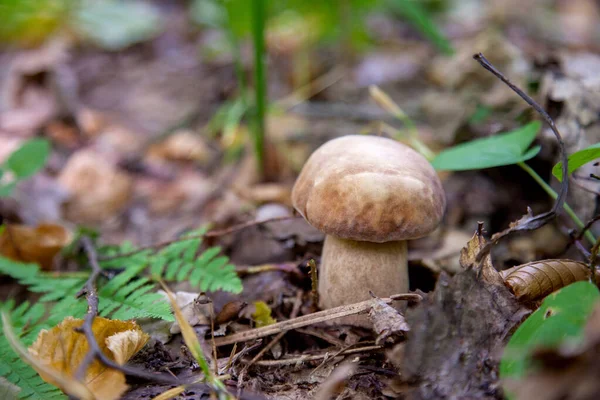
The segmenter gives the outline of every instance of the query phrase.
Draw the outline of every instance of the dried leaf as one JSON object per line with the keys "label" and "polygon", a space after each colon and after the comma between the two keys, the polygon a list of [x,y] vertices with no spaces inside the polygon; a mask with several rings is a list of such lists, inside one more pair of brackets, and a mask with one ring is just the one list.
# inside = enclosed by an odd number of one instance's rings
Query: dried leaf
{"label": "dried leaf", "polygon": [[0,312],[2,320],[2,330],[10,346],[19,356],[22,360],[31,366],[41,375],[43,374],[50,377],[56,382],[55,385],[68,394],[77,398],[84,400],[95,400],[94,396],[86,386],[72,377],[65,374],[60,371],[53,368],[45,363],[37,357],[34,357],[22,344],[13,329],[9,314],[5,311]]}
{"label": "dried leaf", "polygon": [[410,329],[403,316],[395,309],[381,300],[382,299],[377,299],[375,304],[369,312],[369,317],[373,324],[373,329],[378,336],[375,343],[379,344],[385,342],[387,339],[397,335],[401,336]]}
{"label": "dried leaf", "polygon": [[277,322],[271,315],[271,310],[267,304],[263,301],[255,301],[254,304],[255,310],[252,317],[256,324],[256,328],[266,326],[273,324]]}
{"label": "dried leaf", "polygon": [[72,233],[64,227],[60,225],[50,224],[39,224],[36,228],[23,225],[7,225],[0,235],[0,254],[8,258],[18,261],[38,263],[45,270],[51,270],[54,256],[65,246],[70,243],[73,237]]}
{"label": "dried leaf", "polygon": [[[175,293],[175,302],[181,313],[181,315],[190,326],[204,325],[206,326],[210,325],[211,304],[203,294],[179,291]],[[170,333],[174,334],[181,333],[181,328],[179,322],[176,320],[170,328]],[[166,292],[162,292],[168,300],[170,298]]]}
{"label": "dried leaf", "polygon": [[481,262],[481,267],[479,267],[479,262],[477,261],[477,257],[484,248],[486,248],[487,243],[482,233],[483,227],[481,224],[469,242],[467,244],[461,251],[459,261],[461,266],[466,269],[477,269],[481,268],[480,273],[481,278],[485,281],[492,284],[502,285],[503,281],[498,271],[494,268],[489,254],[486,255]]}
{"label": "dried leaf", "polygon": [[85,223],[97,223],[113,216],[129,201],[132,188],[132,182],[130,177],[116,169],[105,157],[92,151],[83,150],[73,154],[62,171],[58,179],[61,184],[71,192],[72,197],[67,203],[66,209],[67,217],[75,221]]}
{"label": "dried leaf", "polygon": [[[80,327],[84,321],[68,317],[57,326],[49,330],[42,330],[35,342],[28,348],[31,356],[49,368],[65,376],[73,376],[89,350],[89,345],[84,335],[74,330]],[[142,332],[138,325],[132,321],[111,320],[98,317],[94,320],[92,328],[96,339],[102,350],[105,354],[116,362],[122,365],[143,347],[149,339],[148,335]],[[84,382],[87,387],[97,398],[105,400],[118,399],[127,389],[124,373],[108,368],[96,360],[90,366],[86,372]],[[48,382],[62,388],[55,380],[34,365],[41,377]]]}
{"label": "dried leaf", "polygon": [[217,315],[214,322],[218,325],[237,319],[240,312],[242,310],[247,306],[247,302],[237,300],[236,301],[232,301],[225,304],[221,310]]}
{"label": "dried leaf", "polygon": [[527,302],[542,299],[551,293],[572,283],[589,279],[590,275],[590,269],[586,264],[570,260],[551,259],[531,262],[514,267],[501,273],[507,285],[519,300]]}

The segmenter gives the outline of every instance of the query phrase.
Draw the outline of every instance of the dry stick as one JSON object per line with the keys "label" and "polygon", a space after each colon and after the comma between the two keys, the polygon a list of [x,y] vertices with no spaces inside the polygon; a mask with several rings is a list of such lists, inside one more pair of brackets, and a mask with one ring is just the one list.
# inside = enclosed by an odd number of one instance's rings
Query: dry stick
{"label": "dry stick", "polygon": [[[255,365],[262,366],[281,366],[305,362],[308,361],[318,361],[330,357],[329,352],[324,354],[314,355],[304,355],[299,357],[287,359],[271,360],[263,360],[257,361]],[[383,349],[383,346],[377,345],[369,346],[351,349],[336,353],[336,356],[353,354],[370,351]]]}
{"label": "dry stick", "polygon": [[[93,333],[93,323],[95,318],[98,314],[98,309],[99,301],[96,288],[96,282],[102,271],[98,263],[97,255],[91,239],[85,235],[81,240],[92,270],[92,272],[84,286],[77,295],[77,298],[85,294],[88,304],[88,310],[82,325],[78,330],[85,335],[89,348],[82,362],[75,373],[75,378],[83,382],[86,372],[92,362],[96,359],[109,368],[120,371],[127,375],[134,376],[143,379],[176,386],[187,383],[168,374],[160,373],[149,373],[139,369],[119,364],[112,360],[107,356],[102,351]],[[195,387],[206,387],[206,385],[200,384],[194,384]]]}
{"label": "dry stick", "polygon": [[250,330],[215,339],[216,346],[222,346],[256,339],[314,324],[346,316],[357,314],[368,310],[379,301],[384,301],[387,305],[396,300],[419,301],[423,298],[417,294],[408,293],[394,295],[387,298],[368,300],[348,305],[341,306],[291,319],[263,327]]}
{"label": "dry stick", "polygon": [[511,227],[501,232],[494,234],[491,239],[479,252],[476,258],[478,263],[490,252],[492,247],[503,237],[515,231],[531,230],[535,230],[551,221],[562,210],[568,190],[568,183],[569,179],[568,168],[568,158],[562,138],[554,122],[544,109],[529,96],[516,86],[489,62],[482,53],[477,53],[473,57],[480,65],[502,81],[534,109],[539,114],[550,127],[554,134],[558,142],[561,156],[563,177],[560,190],[551,211],[540,214],[535,216],[530,212]]}
{"label": "dry stick", "polygon": [[281,217],[277,217],[264,220],[254,221],[256,220],[244,222],[225,229],[209,231],[203,234],[186,236],[184,237],[161,242],[154,244],[140,247],[137,249],[129,252],[117,254],[105,257],[99,257],[98,260],[103,261],[111,260],[119,258],[123,258],[131,256],[143,251],[150,250],[156,250],[174,243],[194,239],[199,239],[207,237],[215,237],[227,235],[250,227],[260,225],[271,222],[276,222],[302,218],[301,216],[285,216]]}

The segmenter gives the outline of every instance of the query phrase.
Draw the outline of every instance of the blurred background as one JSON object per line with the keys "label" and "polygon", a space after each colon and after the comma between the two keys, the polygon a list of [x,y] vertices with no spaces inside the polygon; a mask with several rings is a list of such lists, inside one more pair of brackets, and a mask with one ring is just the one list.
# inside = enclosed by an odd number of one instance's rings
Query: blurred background
{"label": "blurred background", "polygon": [[[4,220],[32,224],[49,221],[90,226],[100,231],[107,242],[119,243],[126,238],[142,245],[169,238],[208,221],[219,227],[244,220],[290,214],[290,187],[310,152],[327,140],[345,134],[372,133],[404,140],[407,125],[416,129],[420,139],[436,152],[455,144],[513,129],[535,117],[526,104],[472,60],[473,53],[482,52],[504,73],[548,108],[562,130],[569,153],[599,141],[597,120],[600,31],[598,2],[587,0],[526,0],[488,1],[466,0],[286,0],[164,0],[160,1],[64,0],[0,0],[0,160],[4,160],[28,138],[43,137],[51,142],[52,152],[44,172],[21,184],[0,203]],[[448,262],[482,220],[490,233],[504,229],[530,206],[537,212],[547,210],[552,200],[517,166],[441,174],[450,204],[441,232],[411,249],[415,259],[445,250],[428,260],[449,269]],[[517,237],[496,249],[499,265],[508,266],[564,252],[573,223],[566,218],[525,238]],[[225,243],[235,263],[250,264],[293,258],[290,248],[249,233]],[[596,213],[596,181],[576,183],[568,200],[583,221]],[[553,136],[544,129],[536,139],[543,151],[529,164],[547,181],[558,155]],[[368,88],[374,84],[384,91],[407,117],[402,121],[372,99]],[[294,228],[293,233],[302,242],[318,243],[321,237]]]}

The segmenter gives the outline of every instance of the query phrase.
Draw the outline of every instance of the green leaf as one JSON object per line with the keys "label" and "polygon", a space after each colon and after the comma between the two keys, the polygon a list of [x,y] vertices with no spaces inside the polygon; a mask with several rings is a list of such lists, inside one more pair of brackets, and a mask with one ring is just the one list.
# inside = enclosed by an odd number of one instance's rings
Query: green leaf
{"label": "green leaf", "polygon": [[532,314],[517,330],[511,338],[505,349],[500,365],[500,373],[501,379],[512,378],[522,378],[532,367],[531,356],[533,351],[541,347],[555,348],[566,342],[575,342],[582,339],[584,327],[596,303],[600,298],[600,293],[594,285],[586,281],[580,281],[572,284],[548,296],[543,302],[539,309]]}
{"label": "green leaf", "polygon": [[540,150],[539,146],[527,150],[535,138],[541,126],[541,122],[535,121],[513,131],[486,138],[478,139],[449,148],[439,153],[431,163],[437,170],[451,170],[456,171],[480,169],[516,164],[533,158]]}
{"label": "green leaf", "polygon": [[84,37],[107,50],[120,50],[129,46],[149,39],[161,32],[162,26],[160,17],[156,9],[148,4],[137,1],[130,1],[126,2],[110,0],[94,1],[89,0],[82,2],[73,20],[75,30]]}
{"label": "green leaf", "polygon": [[388,4],[391,9],[402,16],[424,35],[428,39],[442,51],[448,55],[452,55],[454,52],[454,48],[448,39],[443,35],[422,5],[418,1],[410,0],[389,0]]}
{"label": "green leaf", "polygon": [[12,171],[17,179],[24,179],[33,175],[41,169],[45,165],[51,150],[50,143],[45,139],[32,139],[23,144],[19,149],[12,153],[6,162],[6,167]]}
{"label": "green leaf", "polygon": [[[597,143],[584,149],[580,150],[575,153],[571,154],[568,158],[568,171],[569,175],[575,170],[589,162],[600,158],[600,143]],[[553,168],[552,172],[555,177],[561,182],[563,177],[562,170],[562,162],[558,162]]]}

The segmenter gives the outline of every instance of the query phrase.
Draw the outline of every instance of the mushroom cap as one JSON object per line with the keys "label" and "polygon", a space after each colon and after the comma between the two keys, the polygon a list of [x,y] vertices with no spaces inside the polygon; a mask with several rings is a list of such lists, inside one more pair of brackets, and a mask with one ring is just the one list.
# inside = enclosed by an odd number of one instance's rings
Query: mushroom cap
{"label": "mushroom cap", "polygon": [[383,243],[389,241],[415,239],[426,235],[435,229],[442,219],[446,203],[443,187],[434,169],[426,159],[411,148],[392,139],[372,136],[348,135],[329,141],[316,150],[305,164],[292,190],[292,203],[296,210],[312,225],[327,234],[346,239]]}

